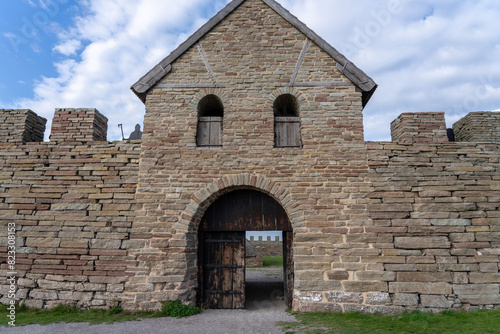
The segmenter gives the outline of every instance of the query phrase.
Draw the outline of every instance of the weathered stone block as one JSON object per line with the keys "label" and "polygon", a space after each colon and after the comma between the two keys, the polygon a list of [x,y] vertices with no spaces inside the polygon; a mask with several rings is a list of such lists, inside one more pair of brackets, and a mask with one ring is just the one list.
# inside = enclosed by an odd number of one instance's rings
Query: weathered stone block
{"label": "weathered stone block", "polygon": [[454,284],[468,284],[469,282],[468,273],[464,272],[453,272],[452,275]]}
{"label": "weathered stone block", "polygon": [[87,210],[90,208],[91,204],[81,203],[64,203],[60,204],[52,204],[51,206],[51,210],[56,211],[80,211]]}
{"label": "weathered stone block", "polygon": [[395,281],[396,279],[396,274],[395,272],[385,271],[361,271],[363,272],[358,272],[356,273],[357,277],[360,281]]}
{"label": "weathered stone block", "polygon": [[497,263],[481,263],[479,264],[480,270],[481,272],[486,273],[498,273],[499,271],[499,264]]}
{"label": "weathered stone block", "polygon": [[326,295],[327,300],[331,303],[348,303],[361,304],[364,302],[364,298],[362,294],[360,293],[338,292],[330,292],[326,293]]}
{"label": "weathered stone block", "polygon": [[116,284],[118,284],[126,282],[129,280],[129,277],[119,277],[99,276],[91,276],[89,277],[88,278],[89,282],[94,283]]}
{"label": "weathered stone block", "polygon": [[479,284],[483,283],[487,284],[492,283],[500,283],[500,273],[488,273],[470,272],[469,277],[470,283],[475,283]]}
{"label": "weathered stone block", "polygon": [[348,280],[349,278],[349,273],[346,271],[342,271],[338,270],[340,271],[329,271],[326,273],[327,277],[327,279],[332,280]]}
{"label": "weathered stone block", "polygon": [[75,286],[75,290],[78,291],[90,292],[91,291],[97,292],[98,291],[104,291],[106,290],[106,286],[105,284],[89,283],[80,283]]}
{"label": "weathered stone block", "polygon": [[443,248],[443,249],[451,247],[451,243],[447,237],[395,237],[395,247],[403,249],[428,249],[439,248],[437,249]]}
{"label": "weathered stone block", "polygon": [[120,293],[124,291],[124,284],[107,284],[106,287],[106,291],[111,292],[116,292]]}
{"label": "weathered stone block", "polygon": [[69,239],[63,238],[65,239],[61,239],[60,247],[67,248],[88,248],[89,244],[89,239]]}
{"label": "weathered stone block", "polygon": [[393,301],[394,305],[403,306],[417,306],[419,303],[419,298],[418,294],[395,293],[393,299]]}
{"label": "weathered stone block", "polygon": [[34,280],[30,279],[19,278],[17,281],[18,286],[21,287],[28,287],[32,288],[36,287],[35,282]]}
{"label": "weathered stone block", "polygon": [[295,291],[294,295],[296,299],[303,301],[314,302],[321,302],[323,299],[323,297],[321,293],[313,293],[305,292]]}
{"label": "weathered stone block", "polygon": [[37,282],[39,287],[45,290],[72,290],[76,287],[75,286],[76,283],[72,282],[63,282],[44,280],[38,280]]}
{"label": "weathered stone block", "polygon": [[33,299],[45,301],[43,300],[54,300],[58,299],[58,296],[56,292],[54,291],[50,291],[35,289],[36,290],[32,290],[29,294],[29,297]]}
{"label": "weathered stone block", "polygon": [[73,300],[81,302],[87,302],[92,300],[94,293],[92,292],[82,292],[76,291],[74,292],[73,293]]}
{"label": "weathered stone block", "polygon": [[29,308],[42,309],[44,304],[44,301],[42,300],[30,299],[28,299],[24,301],[24,304]]}
{"label": "weathered stone block", "polygon": [[121,245],[122,241],[113,239],[112,240],[106,239],[92,239],[90,242],[90,248],[97,249],[119,249]]}
{"label": "weathered stone block", "polygon": [[452,293],[452,285],[448,283],[435,283],[429,282],[425,283],[421,282],[389,282],[389,293],[410,293],[433,294],[441,294],[446,295]]}
{"label": "weathered stone block", "polygon": [[500,284],[467,284],[465,285],[453,285],[453,290],[454,294],[461,296],[462,295],[466,295],[489,294],[496,294],[500,293]]}
{"label": "weathered stone block", "polygon": [[462,303],[466,303],[474,305],[495,305],[500,304],[500,294],[493,295],[489,294],[485,295],[484,294],[481,294],[477,295],[466,295],[460,296],[460,299]]}
{"label": "weathered stone block", "polygon": [[344,304],[343,307],[343,311],[346,312],[354,312],[366,314],[370,314],[371,312],[371,307],[367,305],[351,304]]}
{"label": "weathered stone block", "polygon": [[366,304],[371,305],[390,305],[392,301],[390,295],[387,293],[370,293],[366,294]]}
{"label": "weathered stone block", "polygon": [[403,307],[393,306],[375,306],[371,308],[371,312],[374,313],[379,313],[383,315],[389,316],[390,315],[397,315],[405,312],[405,310]]}
{"label": "weathered stone block", "polygon": [[342,313],[342,306],[337,304],[327,303],[319,303],[299,301],[300,302],[296,303],[297,307],[293,310],[296,312],[307,313],[326,312],[337,313]]}
{"label": "weathered stone block", "polygon": [[430,308],[450,308],[453,306],[454,302],[453,300],[449,300],[443,295],[421,295],[420,298],[422,306]]}
{"label": "weathered stone block", "polygon": [[26,246],[31,247],[52,248],[54,248],[59,247],[61,239],[57,238],[42,238],[28,237],[26,241]]}
{"label": "weathered stone block", "polygon": [[345,291],[350,292],[387,292],[388,290],[387,282],[370,281],[344,281],[343,284]]}
{"label": "weathered stone block", "polygon": [[500,242],[500,232],[480,232],[476,233],[476,240],[479,242]]}
{"label": "weathered stone block", "polygon": [[468,226],[472,225],[472,220],[470,219],[431,219],[431,225],[436,226]]}
{"label": "weathered stone block", "polygon": [[398,272],[397,275],[397,281],[400,282],[447,282],[452,283],[452,277],[451,273],[447,272]]}

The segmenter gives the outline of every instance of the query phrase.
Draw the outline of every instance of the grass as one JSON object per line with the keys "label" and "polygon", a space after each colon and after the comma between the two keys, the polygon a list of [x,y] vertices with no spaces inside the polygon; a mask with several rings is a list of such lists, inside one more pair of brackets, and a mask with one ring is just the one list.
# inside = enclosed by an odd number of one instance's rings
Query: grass
{"label": "grass", "polygon": [[282,267],[283,265],[283,256],[264,256],[263,259],[263,266],[266,267]]}
{"label": "grass", "polygon": [[[196,314],[202,311],[198,308],[184,305],[177,301],[163,303],[161,311],[145,311],[132,313],[124,311],[119,307],[114,307],[108,310],[96,309],[84,310],[74,307],[59,305],[50,310],[46,309],[40,310],[27,308],[22,305],[16,309],[16,326],[21,326],[35,324],[45,325],[55,323],[76,323],[85,322],[90,324],[111,323],[129,321],[137,321],[147,318],[172,317],[184,317]],[[7,306],[0,306],[0,326],[7,326],[10,319],[6,317],[8,313]]]}
{"label": "grass", "polygon": [[338,314],[326,313],[294,314],[298,322],[283,323],[283,328],[287,334],[297,333],[314,334],[349,334],[353,333],[360,334],[455,334],[500,334],[500,310],[490,311],[486,310],[468,313],[461,311],[457,312],[447,311],[436,314],[425,313],[417,311],[396,316],[369,315],[358,313]]}

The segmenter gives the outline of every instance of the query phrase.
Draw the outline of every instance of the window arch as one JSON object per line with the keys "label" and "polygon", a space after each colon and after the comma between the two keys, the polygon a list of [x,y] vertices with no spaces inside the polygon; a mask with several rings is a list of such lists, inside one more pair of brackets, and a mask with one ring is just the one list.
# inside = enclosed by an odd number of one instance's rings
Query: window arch
{"label": "window arch", "polygon": [[278,96],[274,102],[273,107],[275,122],[275,147],[301,147],[300,121],[299,114],[299,104],[297,99],[294,95],[288,94],[285,94]]}
{"label": "window arch", "polygon": [[224,107],[221,99],[213,93],[202,98],[199,102],[197,107],[198,113],[197,142],[197,146],[222,146],[222,124],[224,113]]}

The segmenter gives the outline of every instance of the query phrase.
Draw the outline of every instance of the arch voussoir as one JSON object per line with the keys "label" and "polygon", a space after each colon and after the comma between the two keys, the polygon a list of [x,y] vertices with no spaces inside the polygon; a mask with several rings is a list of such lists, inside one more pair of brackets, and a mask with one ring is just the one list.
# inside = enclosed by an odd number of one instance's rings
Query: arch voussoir
{"label": "arch voussoir", "polygon": [[265,193],[269,195],[280,203],[287,213],[292,221],[292,217],[300,216],[299,210],[296,202],[291,199],[290,191],[278,183],[268,178],[261,175],[249,174],[241,174],[235,175],[225,176],[212,182],[212,183],[194,193],[191,198],[190,202],[181,216],[181,220],[179,225],[186,226],[184,222],[189,221],[190,226],[189,230],[196,230],[206,209],[220,196],[226,193],[239,188],[251,188]]}

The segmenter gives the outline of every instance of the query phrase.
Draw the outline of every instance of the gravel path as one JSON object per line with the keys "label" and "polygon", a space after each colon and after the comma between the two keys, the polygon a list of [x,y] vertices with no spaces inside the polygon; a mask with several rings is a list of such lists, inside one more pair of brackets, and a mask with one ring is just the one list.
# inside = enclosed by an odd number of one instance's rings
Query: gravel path
{"label": "gravel path", "polygon": [[281,268],[263,268],[261,269],[247,269],[247,306],[245,310],[207,310],[198,315],[182,319],[169,318],[145,319],[140,321],[119,323],[108,325],[90,325],[85,323],[67,324],[55,324],[43,326],[35,325],[13,328],[0,327],[0,333],[27,334],[81,334],[151,334],[165,333],[172,334],[230,334],[243,333],[282,334],[283,332],[277,322],[286,321],[297,321],[294,317],[285,312],[286,306],[283,300],[283,281]]}

